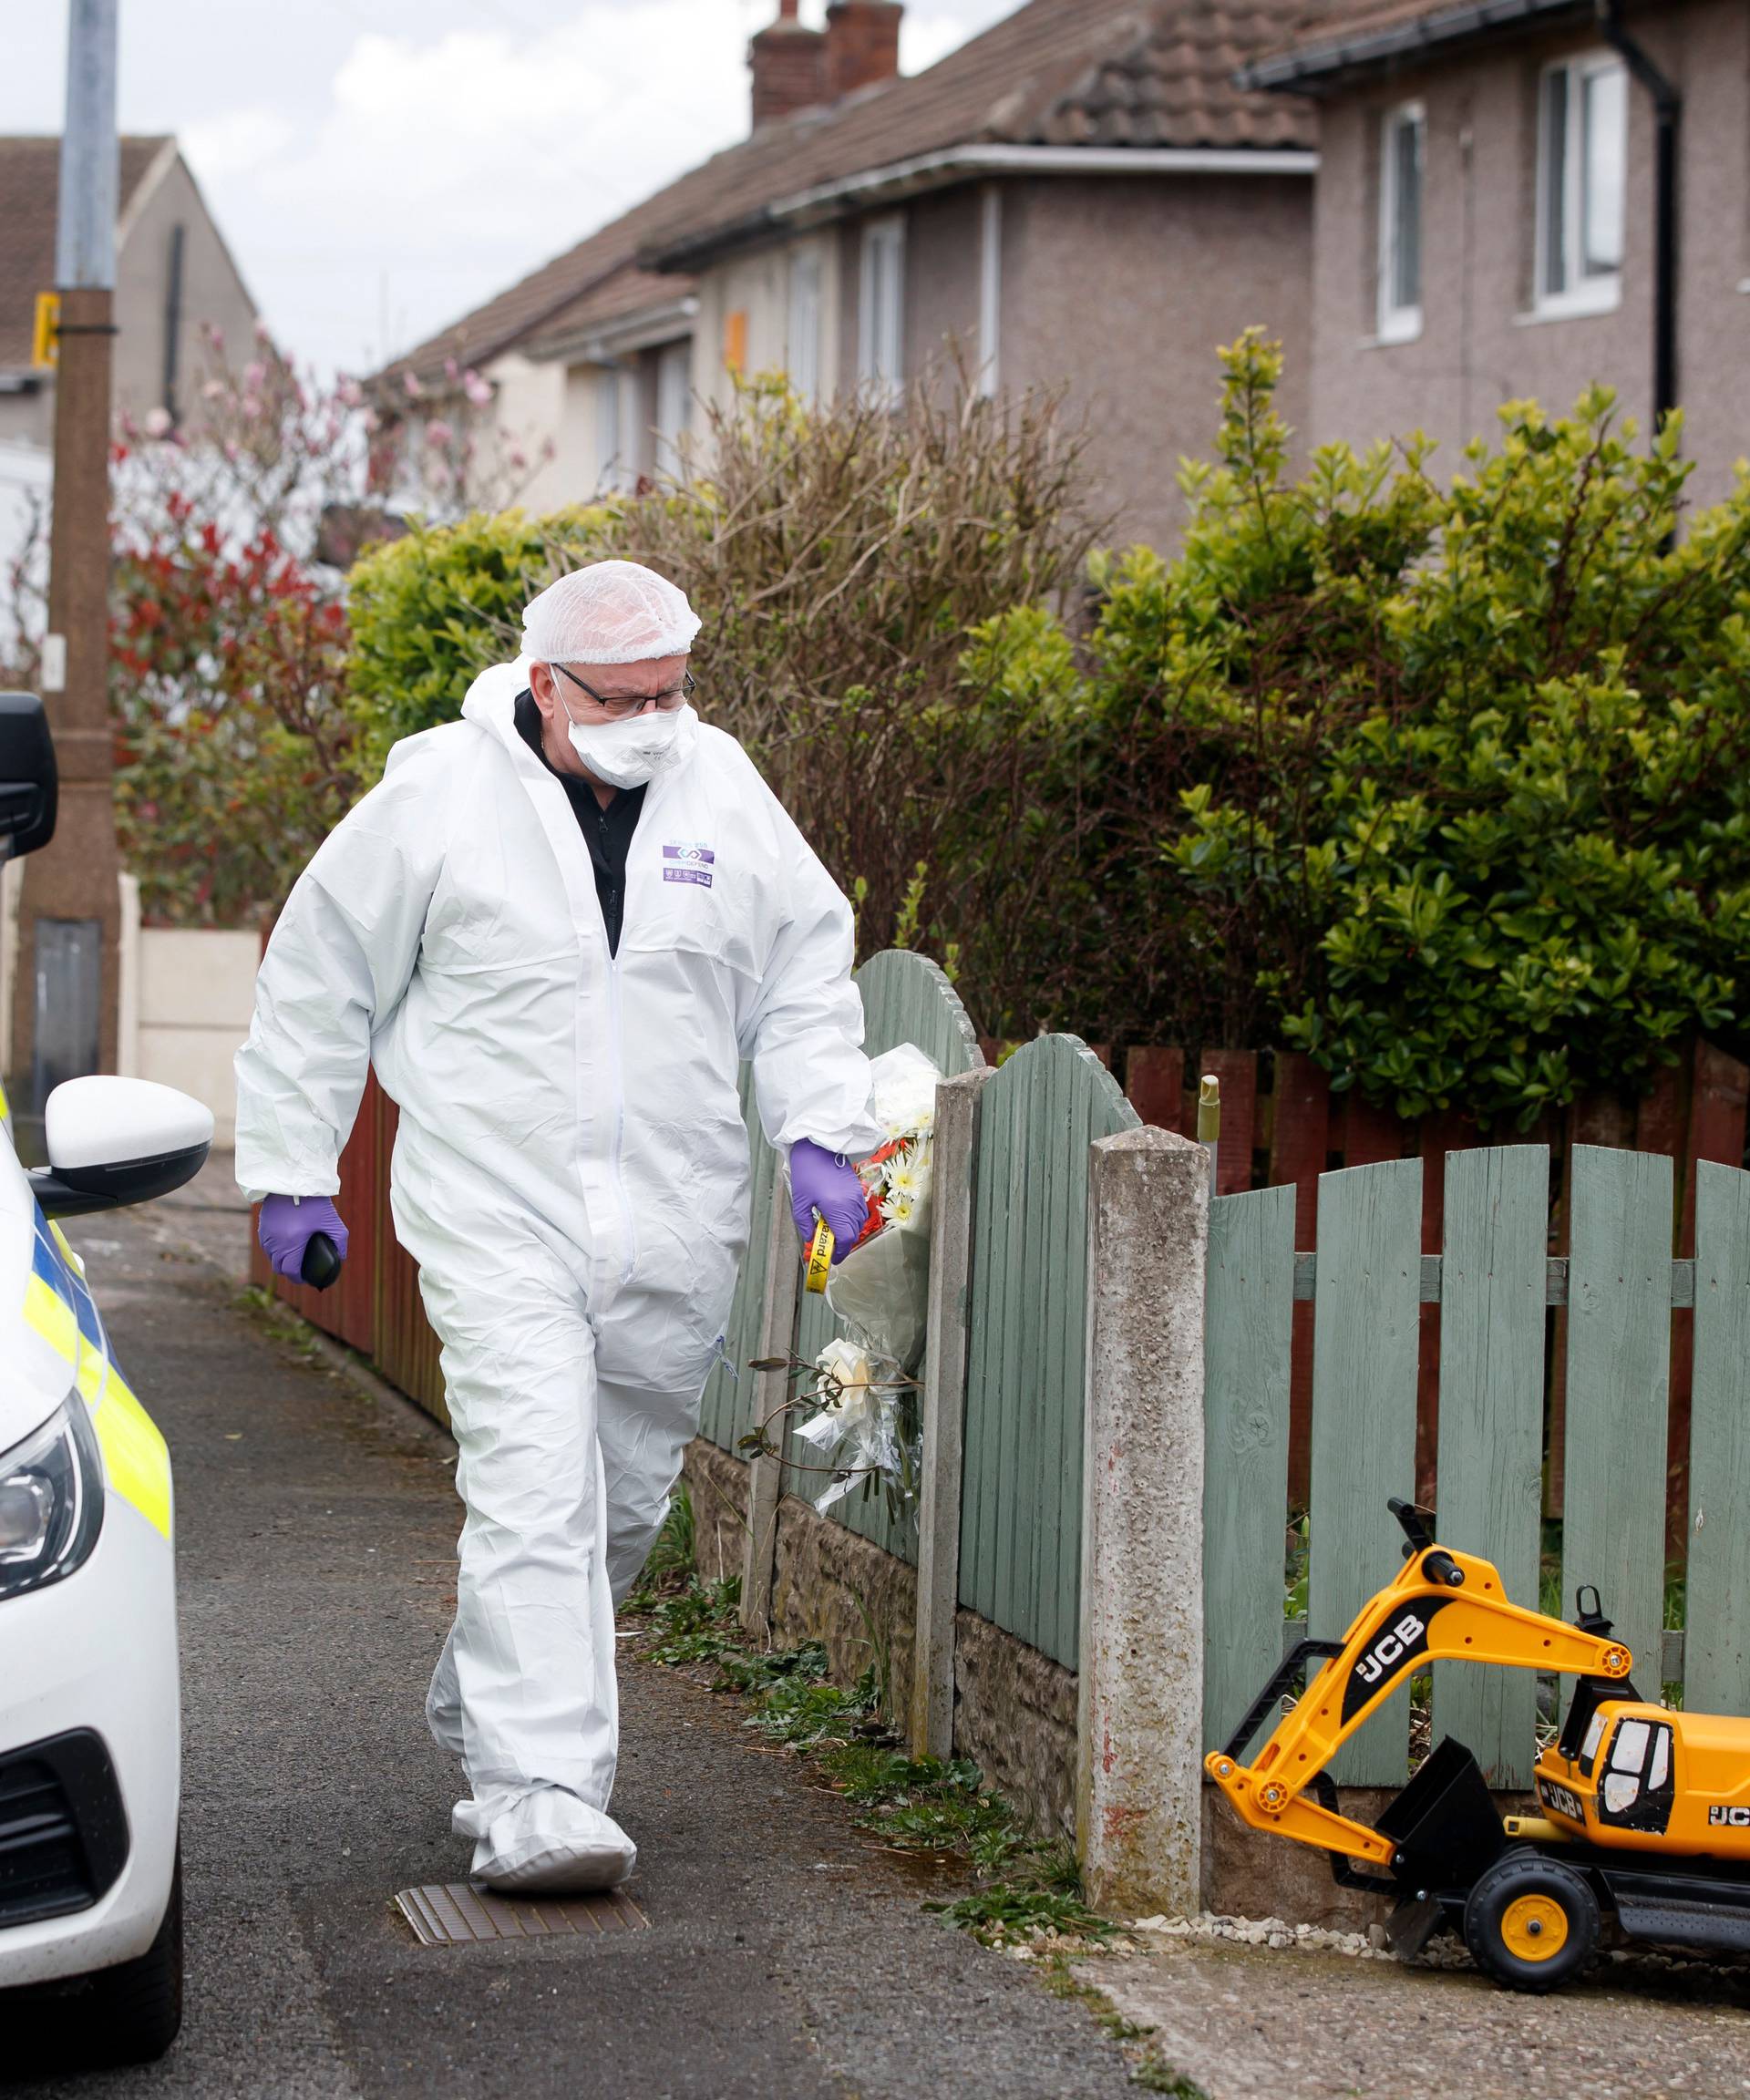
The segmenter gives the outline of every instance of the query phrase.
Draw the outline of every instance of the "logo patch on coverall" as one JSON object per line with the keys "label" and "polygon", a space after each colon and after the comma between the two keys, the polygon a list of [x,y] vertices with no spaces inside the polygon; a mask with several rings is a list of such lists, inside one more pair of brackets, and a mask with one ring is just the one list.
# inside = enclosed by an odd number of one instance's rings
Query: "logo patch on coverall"
{"label": "logo patch on coverall", "polygon": [[662,849],[664,860],[663,877],[664,881],[690,884],[708,888],[712,886],[713,877],[710,870],[715,861],[715,851],[705,845],[688,842],[671,842],[664,845]]}

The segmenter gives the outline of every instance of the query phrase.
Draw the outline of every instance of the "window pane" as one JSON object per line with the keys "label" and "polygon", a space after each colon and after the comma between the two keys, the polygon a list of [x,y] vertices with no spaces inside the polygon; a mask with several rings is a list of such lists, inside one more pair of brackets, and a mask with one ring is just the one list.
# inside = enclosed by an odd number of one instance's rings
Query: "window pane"
{"label": "window pane", "polygon": [[1402,117],[1394,122],[1392,142],[1393,153],[1392,304],[1398,310],[1417,307],[1421,300],[1421,215],[1423,124],[1416,117]]}
{"label": "window pane", "polygon": [[1640,1793],[1640,1781],[1636,1777],[1612,1770],[1605,1777],[1602,1789],[1603,1807],[1611,1815],[1621,1815],[1633,1806]]}
{"label": "window pane", "polygon": [[1647,1782],[1650,1789],[1657,1789],[1664,1786],[1669,1776],[1671,1729],[1661,1727],[1655,1735],[1652,1761]]}
{"label": "window pane", "polygon": [[1545,76],[1541,121],[1540,184],[1540,207],[1543,241],[1543,291],[1553,293],[1566,290],[1568,280],[1566,259],[1567,222],[1566,192],[1569,74],[1560,67]]}
{"label": "window pane", "polygon": [[818,251],[808,250],[792,256],[791,270],[788,362],[790,380],[799,398],[812,405],[818,397],[820,355],[820,259]]}
{"label": "window pane", "polygon": [[1588,276],[1607,274],[1620,269],[1622,261],[1625,188],[1626,77],[1622,67],[1611,66],[1589,72],[1581,82],[1583,273]]}
{"label": "window pane", "polygon": [[1611,1771],[1639,1774],[1644,1768],[1650,1732],[1649,1725],[1645,1721],[1629,1719],[1621,1723],[1614,1740],[1610,1763]]}

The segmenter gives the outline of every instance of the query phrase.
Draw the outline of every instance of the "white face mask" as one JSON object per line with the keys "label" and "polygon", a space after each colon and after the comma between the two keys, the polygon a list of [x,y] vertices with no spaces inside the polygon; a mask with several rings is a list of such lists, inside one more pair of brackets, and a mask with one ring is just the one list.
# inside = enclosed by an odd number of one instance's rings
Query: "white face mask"
{"label": "white face mask", "polygon": [[620,722],[581,725],[568,718],[569,739],[581,759],[595,777],[622,789],[643,785],[689,755],[696,739],[697,715],[689,705],[677,710],[646,712]]}

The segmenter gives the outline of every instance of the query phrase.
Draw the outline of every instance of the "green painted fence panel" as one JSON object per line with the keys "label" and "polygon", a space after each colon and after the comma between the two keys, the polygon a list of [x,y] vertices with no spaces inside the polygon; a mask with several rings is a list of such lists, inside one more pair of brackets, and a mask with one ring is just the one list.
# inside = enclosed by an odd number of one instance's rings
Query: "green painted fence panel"
{"label": "green painted fence panel", "polygon": [[1051,1036],[1025,1043],[991,1079],[983,1096],[972,1278],[960,1574],[961,1602],[1072,1669],[1077,1655],[1082,1498],[1088,1148],[1094,1139],[1137,1127],[1138,1118],[1100,1062],[1075,1037]]}
{"label": "green painted fence panel", "polygon": [[1704,1161],[1697,1168],[1694,1340],[1684,1687],[1684,1704],[1694,1712],[1750,1714],[1750,1173]]}
{"label": "green painted fence panel", "polygon": [[1293,1287],[1295,1189],[1289,1185],[1219,1198],[1210,1206],[1205,1344],[1204,1741],[1208,1750],[1222,1746],[1280,1660],[1284,1642],[1283,1589]]}
{"label": "green painted fence panel", "polygon": [[[1413,1498],[1419,1326],[1422,1161],[1405,1158],[1327,1173],[1320,1179],[1312,1390],[1309,1624],[1314,1636],[1339,1640],[1366,1599],[1395,1575],[1401,1561],[1402,1533],[1385,1506],[1390,1496]],[[1339,1784],[1402,1785],[1407,1771],[1408,1686],[1404,1686],[1339,1755],[1331,1768]]]}
{"label": "green painted fence panel", "polygon": [[1605,1611],[1633,1652],[1636,1687],[1649,1699],[1660,1697],[1660,1638],[1662,1623],[1673,1187],[1672,1160],[1665,1156],[1579,1145],[1573,1154],[1569,1285],[1563,1533],[1564,1615],[1570,1616],[1577,1583],[1596,1585]]}
{"label": "green painted fence panel", "polygon": [[[1447,1153],[1446,1164],[1438,1447],[1439,1537],[1448,1547],[1494,1560],[1510,1601],[1536,1610],[1539,1593],[1549,1165],[1547,1146],[1517,1146]],[[1435,1667],[1435,1737],[1450,1735],[1471,1748],[1493,1786],[1527,1789],[1535,1752],[1537,1678],[1529,1672],[1450,1662]]]}
{"label": "green painted fence panel", "polygon": [[[948,1077],[983,1065],[975,1028],[944,973],[930,959],[909,951],[892,950],[872,956],[856,974],[865,1010],[865,1046],[871,1057],[907,1042],[917,1045]],[[909,1508],[897,1523],[889,1518],[884,1493],[876,1486],[866,1491],[860,1487],[833,1507],[831,1515],[860,1536],[916,1564],[916,1510]],[[810,1363],[839,1330],[822,1297],[799,1292],[795,1354]],[[796,1442],[792,1432],[787,1444],[787,1488],[810,1500],[829,1484],[829,1474],[801,1470],[803,1464],[818,1465],[818,1454]]]}

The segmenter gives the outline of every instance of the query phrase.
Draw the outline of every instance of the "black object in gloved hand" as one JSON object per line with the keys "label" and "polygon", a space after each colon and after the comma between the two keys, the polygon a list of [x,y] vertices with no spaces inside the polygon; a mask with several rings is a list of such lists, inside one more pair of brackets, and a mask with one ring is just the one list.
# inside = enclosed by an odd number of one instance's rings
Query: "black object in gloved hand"
{"label": "black object in gloved hand", "polygon": [[301,1264],[300,1274],[303,1282],[319,1291],[327,1290],[338,1278],[344,1265],[334,1239],[325,1232],[314,1233],[306,1245]]}

